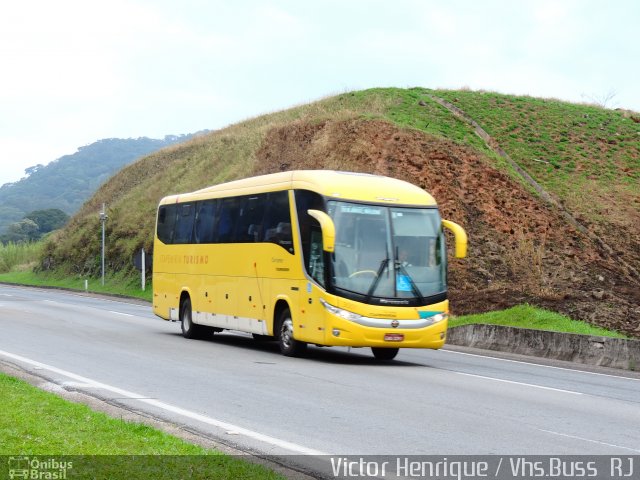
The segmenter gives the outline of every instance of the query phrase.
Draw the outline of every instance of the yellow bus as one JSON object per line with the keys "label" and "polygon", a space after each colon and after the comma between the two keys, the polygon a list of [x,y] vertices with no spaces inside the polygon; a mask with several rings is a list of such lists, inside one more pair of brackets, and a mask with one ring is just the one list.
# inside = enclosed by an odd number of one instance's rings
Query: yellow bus
{"label": "yellow bus", "polygon": [[284,172],[238,180],[189,193],[164,197],[158,206],[153,259],[153,311],[160,318],[180,322],[184,338],[195,338],[228,329],[251,333],[258,339],[274,339],[285,356],[301,355],[308,343],[320,346],[370,347],[378,360],[392,360],[401,348],[441,348],[445,342],[449,307],[447,297],[447,256],[443,226],[454,232],[456,257],[466,257],[467,237],[460,225],[441,219],[435,200],[427,192],[404,181],[376,175],[320,170]]}

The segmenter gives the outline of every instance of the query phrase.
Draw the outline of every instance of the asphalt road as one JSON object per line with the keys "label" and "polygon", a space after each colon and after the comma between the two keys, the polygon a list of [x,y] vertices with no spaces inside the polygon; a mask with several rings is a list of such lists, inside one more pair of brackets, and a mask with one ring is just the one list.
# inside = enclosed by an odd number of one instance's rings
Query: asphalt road
{"label": "asphalt road", "polygon": [[0,286],[0,361],[43,375],[67,389],[74,389],[181,424],[239,448],[266,454],[403,455],[423,454],[614,455],[640,455],[640,379],[621,376],[612,370],[595,373],[453,351],[401,350],[395,362],[378,364],[367,349],[310,348],[307,358],[288,358],[280,355],[275,343],[258,343],[248,335],[223,332],[207,340],[187,340],[181,337],[179,325],[154,317],[149,306],[58,291]]}

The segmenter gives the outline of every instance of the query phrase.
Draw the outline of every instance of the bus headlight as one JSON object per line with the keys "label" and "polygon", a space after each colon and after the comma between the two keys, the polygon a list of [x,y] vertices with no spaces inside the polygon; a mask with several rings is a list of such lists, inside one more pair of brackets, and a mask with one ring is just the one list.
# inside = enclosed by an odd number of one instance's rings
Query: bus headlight
{"label": "bus headlight", "polygon": [[446,319],[448,318],[448,314],[443,312],[428,318],[433,322],[431,323],[436,323]]}
{"label": "bus headlight", "polygon": [[320,298],[320,302],[325,308],[325,309],[334,315],[338,316],[348,321],[357,322],[363,318],[361,315],[339,308],[332,305]]}

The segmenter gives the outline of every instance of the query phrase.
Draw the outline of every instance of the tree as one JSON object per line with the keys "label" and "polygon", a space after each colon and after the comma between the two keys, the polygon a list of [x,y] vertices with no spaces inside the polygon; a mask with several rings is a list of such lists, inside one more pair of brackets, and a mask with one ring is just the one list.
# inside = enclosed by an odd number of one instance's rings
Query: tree
{"label": "tree", "polygon": [[34,173],[35,173],[45,166],[41,164],[37,164],[37,165],[29,167],[24,170],[25,172],[25,176],[28,177]]}
{"label": "tree", "polygon": [[7,233],[0,237],[1,243],[20,243],[34,241],[40,238],[40,234],[38,225],[33,220],[25,218],[22,221],[11,223],[7,229]]}
{"label": "tree", "polygon": [[29,219],[36,223],[39,228],[40,235],[43,235],[49,232],[60,228],[65,225],[70,217],[63,211],[59,209],[48,209],[44,210],[36,210],[29,213],[24,216],[25,219]]}
{"label": "tree", "polygon": [[24,216],[22,220],[10,224],[7,228],[6,233],[0,236],[0,242],[4,244],[9,243],[19,243],[39,240],[45,234],[62,227],[68,221],[69,217],[66,213],[58,209],[49,209],[45,210],[38,210],[31,212]]}

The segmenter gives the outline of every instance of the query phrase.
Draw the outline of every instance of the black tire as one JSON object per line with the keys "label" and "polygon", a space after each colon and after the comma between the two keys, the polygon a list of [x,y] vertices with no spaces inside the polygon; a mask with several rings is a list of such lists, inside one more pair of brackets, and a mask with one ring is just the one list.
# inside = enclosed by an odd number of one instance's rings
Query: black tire
{"label": "black tire", "polygon": [[203,338],[206,334],[211,332],[206,327],[192,323],[192,311],[190,298],[186,297],[182,303],[180,309],[180,317],[182,334],[184,338],[190,339]]}
{"label": "black tire", "polygon": [[276,333],[279,347],[281,352],[283,355],[292,357],[299,356],[306,350],[307,344],[294,339],[293,324],[292,317],[289,309],[285,308],[281,313],[278,320]]}
{"label": "black tire", "polygon": [[372,347],[371,349],[374,356],[376,360],[383,361],[390,361],[394,359],[397,355],[399,351],[399,348],[388,348]]}

